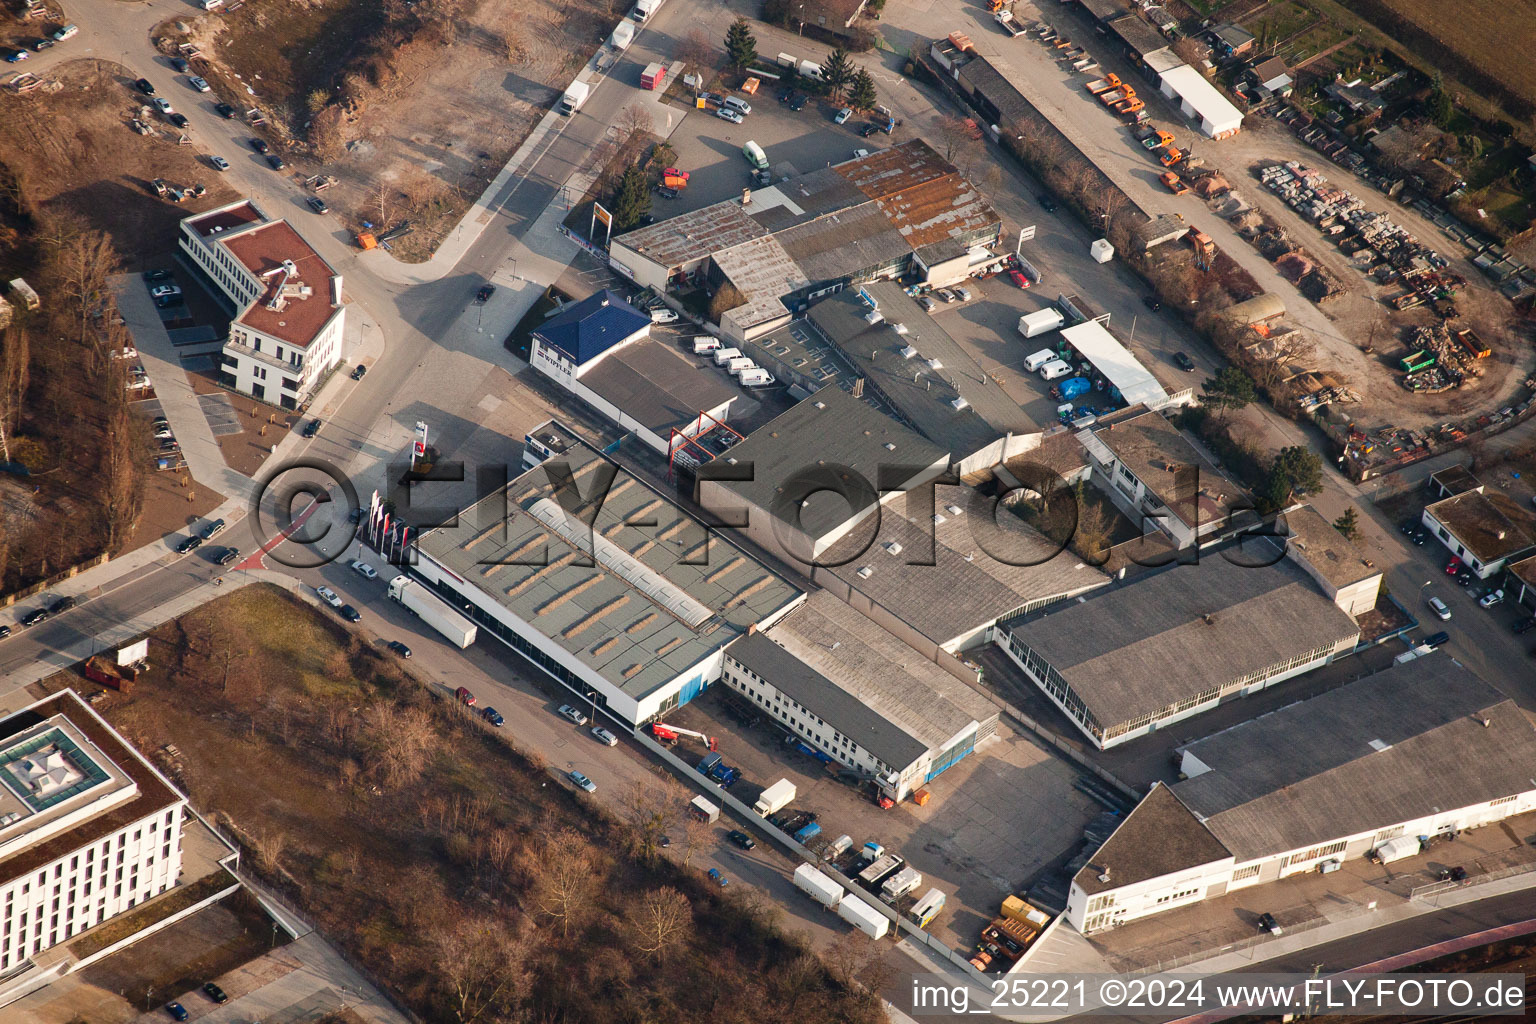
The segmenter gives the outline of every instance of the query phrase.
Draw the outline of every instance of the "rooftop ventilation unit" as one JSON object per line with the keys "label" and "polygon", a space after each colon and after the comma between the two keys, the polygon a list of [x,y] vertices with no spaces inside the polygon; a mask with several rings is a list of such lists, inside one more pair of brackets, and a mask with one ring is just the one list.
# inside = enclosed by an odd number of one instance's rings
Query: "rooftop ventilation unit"
{"label": "rooftop ventilation unit", "polygon": [[857,575],[862,579],[868,579],[873,573],[872,567],[866,565],[857,570]]}
{"label": "rooftop ventilation unit", "polygon": [[877,310],[872,310],[863,316],[863,320],[872,325],[876,325],[884,321],[883,315]]}
{"label": "rooftop ventilation unit", "polygon": [[892,541],[883,545],[888,554],[891,554],[892,556],[899,555],[903,549],[900,543]]}
{"label": "rooftop ventilation unit", "polygon": [[890,324],[897,335],[905,336],[908,332],[908,330],[904,324],[898,323]]}
{"label": "rooftop ventilation unit", "polygon": [[918,351],[915,347],[908,345],[903,347],[900,351],[901,356],[905,359],[911,359],[918,355]]}
{"label": "rooftop ventilation unit", "polygon": [[969,402],[962,396],[958,396],[951,400],[948,404],[957,411],[962,411],[969,408]]}

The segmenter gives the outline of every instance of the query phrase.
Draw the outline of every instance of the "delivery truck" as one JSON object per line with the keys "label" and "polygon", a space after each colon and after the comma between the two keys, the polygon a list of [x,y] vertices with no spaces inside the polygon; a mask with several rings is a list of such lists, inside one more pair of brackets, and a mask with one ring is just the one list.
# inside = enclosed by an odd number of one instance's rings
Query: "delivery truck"
{"label": "delivery truck", "polygon": [[403,574],[391,580],[388,589],[388,596],[420,618],[461,649],[470,646],[476,638],[477,626],[428,590],[424,584]]}
{"label": "delivery truck", "polygon": [[740,375],[739,382],[743,387],[761,387],[770,385],[775,382],[775,378],[765,370],[760,367],[754,367],[743,371]]}
{"label": "delivery truck", "polygon": [[661,4],[661,0],[637,0],[636,4],[631,13],[631,17],[637,22],[644,23],[654,14]]}
{"label": "delivery truck", "polygon": [[719,807],[701,796],[697,796],[691,801],[688,814],[696,820],[711,824],[719,819],[720,813]]}
{"label": "delivery truck", "polygon": [[753,806],[755,813],[765,817],[776,812],[786,806],[794,800],[796,795],[796,786],[787,779],[781,779],[765,789]]}
{"label": "delivery truck", "polygon": [[635,34],[634,24],[625,20],[617,25],[610,37],[609,42],[610,47],[618,51],[623,51],[633,42]]}
{"label": "delivery truck", "polygon": [[[1017,325],[1020,332],[1025,338],[1031,338],[1060,328],[1065,321],[1059,309],[1047,308],[1022,315]],[[1030,367],[1031,372],[1039,367]]]}
{"label": "delivery truck", "polygon": [[839,884],[810,864],[802,864],[795,871],[793,881],[796,887],[827,908],[836,909],[845,892]]}
{"label": "delivery truck", "polygon": [[838,907],[838,913],[840,917],[871,938],[877,940],[884,937],[889,930],[890,922],[886,917],[857,896],[850,894],[842,899]]}
{"label": "delivery truck", "polygon": [[731,360],[742,357],[742,352],[738,349],[734,347],[716,349],[713,354],[713,358],[716,365],[722,367],[726,366]]}
{"label": "delivery truck", "polygon": [[559,107],[561,113],[567,116],[571,116],[584,104],[591,92],[591,87],[586,83],[577,81],[572,83],[562,96]]}

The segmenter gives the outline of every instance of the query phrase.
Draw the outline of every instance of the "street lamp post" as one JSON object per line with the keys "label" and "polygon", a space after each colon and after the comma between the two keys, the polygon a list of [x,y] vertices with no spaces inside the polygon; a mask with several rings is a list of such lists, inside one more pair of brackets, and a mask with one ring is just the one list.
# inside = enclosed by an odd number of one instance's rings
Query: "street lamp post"
{"label": "street lamp post", "polygon": [[797,5],[797,10],[799,13],[797,18],[799,29],[799,35],[803,37],[803,30],[804,24],[803,13],[804,3]]}

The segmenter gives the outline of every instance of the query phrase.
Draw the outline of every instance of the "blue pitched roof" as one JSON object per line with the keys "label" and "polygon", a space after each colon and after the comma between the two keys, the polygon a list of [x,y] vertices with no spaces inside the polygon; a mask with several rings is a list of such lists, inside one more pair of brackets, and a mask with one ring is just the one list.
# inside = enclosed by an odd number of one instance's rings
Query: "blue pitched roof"
{"label": "blue pitched roof", "polygon": [[573,305],[533,332],[542,344],[554,349],[577,366],[584,365],[650,324],[651,317],[632,306],[613,290],[603,290]]}

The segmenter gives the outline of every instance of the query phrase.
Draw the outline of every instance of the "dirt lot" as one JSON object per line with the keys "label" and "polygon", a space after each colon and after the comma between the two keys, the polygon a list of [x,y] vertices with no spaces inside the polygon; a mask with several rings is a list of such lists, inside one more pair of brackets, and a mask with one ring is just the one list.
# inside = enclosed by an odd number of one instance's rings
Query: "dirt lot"
{"label": "dirt lot", "polygon": [[[140,254],[164,253],[173,247],[177,222],[188,215],[232,200],[235,194],[220,184],[216,174],[198,160],[196,146],[178,146],[173,127],[153,118],[156,134],[144,137],[133,130],[129,122],[140,115],[142,97],[131,91],[134,78],[118,65],[87,59],[60,65],[52,77],[61,87],[53,92],[46,86],[0,103],[0,132],[6,164],[21,178],[29,201],[36,207],[60,208],[78,213],[107,233],[124,260],[124,270],[142,270]],[[205,184],[210,189],[205,197],[178,205],[157,197],[148,187],[155,177],[178,185]]]}
{"label": "dirt lot", "polygon": [[[448,228],[487,185],[594,48],[601,31],[623,5],[602,0],[432,0],[398,9],[369,0],[313,0],[307,3],[248,2],[237,11],[183,19],[160,26],[159,39],[195,41],[210,63],[205,75],[224,99],[245,109],[255,101],[270,118],[273,138],[289,142],[308,173],[323,171],[342,180],[325,198],[356,227],[364,220],[384,227],[410,219],[416,230],[392,244],[396,257],[411,263],[427,258]],[[380,46],[384,39],[403,39],[399,45]]]}

